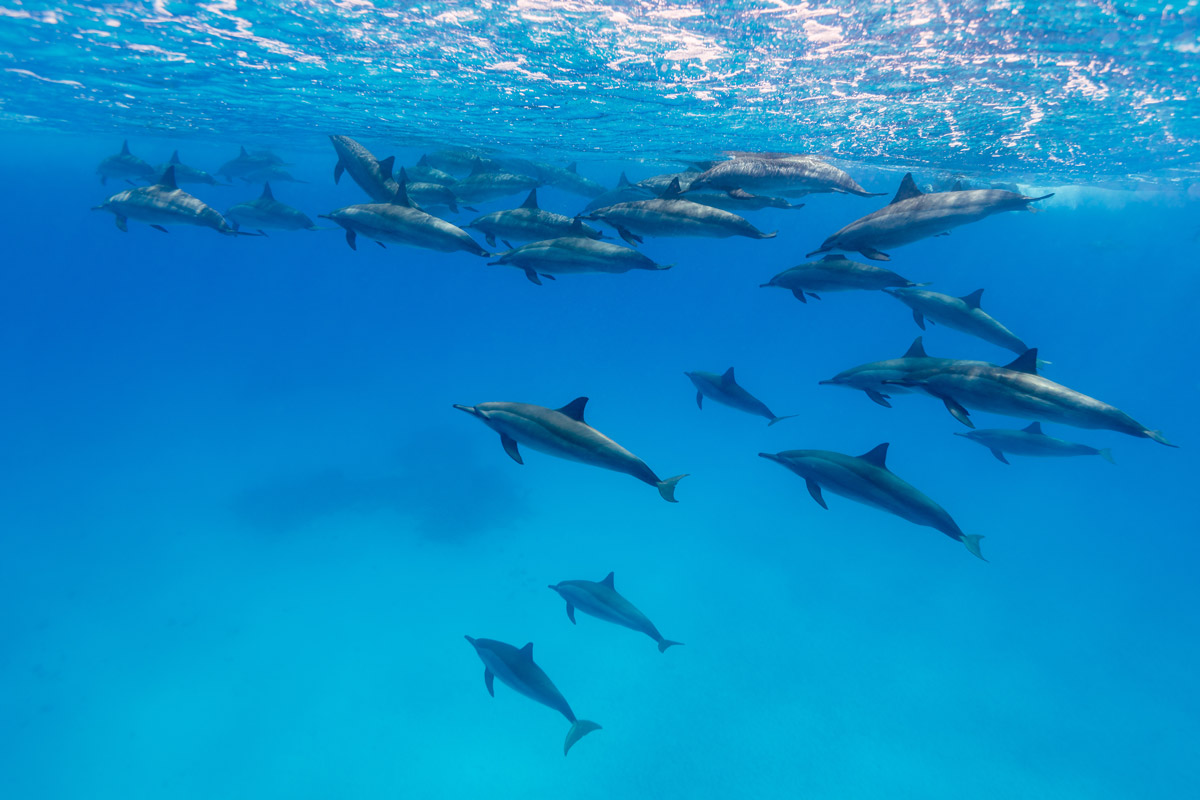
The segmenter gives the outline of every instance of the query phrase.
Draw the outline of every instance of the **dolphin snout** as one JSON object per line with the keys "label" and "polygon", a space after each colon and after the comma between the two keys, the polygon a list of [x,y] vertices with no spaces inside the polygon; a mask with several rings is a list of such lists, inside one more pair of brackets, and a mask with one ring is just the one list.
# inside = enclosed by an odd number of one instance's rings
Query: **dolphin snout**
{"label": "dolphin snout", "polygon": [[468,635],[467,635],[463,637],[473,646],[474,646],[476,640]]}
{"label": "dolphin snout", "polygon": [[782,460],[777,454],[765,453],[760,452],[758,455],[762,457],[772,461],[779,462]]}
{"label": "dolphin snout", "polygon": [[836,385],[837,381],[833,379],[829,379],[827,380],[822,380],[818,382],[818,385]]}
{"label": "dolphin snout", "polygon": [[453,408],[463,411],[470,414],[474,416],[479,416],[479,412],[477,411],[475,407],[465,405],[457,404],[453,404]]}

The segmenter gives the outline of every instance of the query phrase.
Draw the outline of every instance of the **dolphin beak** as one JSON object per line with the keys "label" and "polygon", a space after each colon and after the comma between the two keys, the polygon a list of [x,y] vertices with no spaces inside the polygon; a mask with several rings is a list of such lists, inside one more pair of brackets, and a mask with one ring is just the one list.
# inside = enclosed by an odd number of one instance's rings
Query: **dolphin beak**
{"label": "dolphin beak", "polygon": [[552,590],[557,591],[557,585],[548,585],[548,588]]}
{"label": "dolphin beak", "polygon": [[965,438],[969,438],[967,433],[959,432],[954,432],[954,435],[959,436],[961,436]]}
{"label": "dolphin beak", "polygon": [[835,381],[831,379],[827,380],[822,380],[818,382],[818,385],[834,385]]}
{"label": "dolphin beak", "polygon": [[780,462],[781,460],[777,454],[763,453],[760,452],[758,455],[763,458],[776,462]]}
{"label": "dolphin beak", "polygon": [[474,646],[476,640],[468,635],[467,635],[463,637],[473,646]]}
{"label": "dolphin beak", "polygon": [[470,414],[474,416],[478,416],[478,413],[474,407],[458,404],[453,404],[453,408],[463,411]]}

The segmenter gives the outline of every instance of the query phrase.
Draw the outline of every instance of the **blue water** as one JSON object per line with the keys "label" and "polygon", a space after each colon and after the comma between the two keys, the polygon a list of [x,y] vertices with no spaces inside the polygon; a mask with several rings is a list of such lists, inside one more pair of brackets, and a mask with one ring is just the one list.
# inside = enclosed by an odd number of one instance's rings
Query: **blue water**
{"label": "blue water", "polygon": [[[0,427],[0,796],[8,798],[674,798],[1185,798],[1200,784],[1196,524],[1196,251],[1200,216],[1195,9],[1011,6],[1010,20],[977,4],[865,5],[830,15],[815,6],[627,4],[402,7],[304,3],[240,13],[234,4],[41,5],[0,0],[2,118]],[[133,153],[158,164],[177,148],[187,163],[213,171],[243,146],[274,148],[305,183],[275,183],[275,196],[313,216],[366,199],[350,179],[332,183],[334,131],[408,164],[438,144],[480,145],[566,164],[609,186],[738,148],[821,152],[885,198],[810,195],[803,210],[748,214],[774,240],[647,239],[641,250],[671,271],[561,277],[542,286],[476,257],[360,241],[354,252],[335,230],[234,238],[197,228],[116,230],[112,215],[88,210],[124,185],[101,186],[93,170],[128,137]],[[763,284],[848,221],[880,207],[912,167],[924,183],[958,173],[1056,194],[1037,214],[1005,214],[897,249],[889,268],[955,296],[985,287],[983,307],[1053,361],[1046,374],[1162,430],[1180,450],[1116,433],[1047,425],[1047,433],[1113,450],[1116,467],[1096,458],[995,460],[932,398],[898,396],[891,410],[819,381],[858,363],[900,356],[920,331],[904,306],[882,293],[831,294],[805,305]],[[585,394],[588,420],[666,476],[686,472],[671,506],[634,479],[527,451],[518,467],[491,432],[450,405],[512,399],[556,407]],[[886,440],[889,467],[945,507],[967,533],[983,534],[984,564],[946,536],[827,493],[823,511],[798,479],[756,453],[812,447],[859,455]],[[492,699],[465,635],[526,643],[579,715],[603,725],[562,757],[566,720],[499,684]],[[606,575],[679,646],[660,655],[647,637],[579,614],[573,626],[548,584]],[[790,420],[774,425],[708,401],[700,412],[684,370],[722,371],[734,364],[741,383]],[[881,72],[925,32],[925,66],[864,99],[825,90],[857,68]],[[1098,53],[1083,77],[1110,76],[1109,94],[1071,94],[1066,72],[997,66],[1011,50],[1038,64],[1071,48]],[[1008,363],[1012,353],[934,325],[923,336],[929,354]],[[1001,89],[1040,105],[1043,117],[1004,143]],[[221,211],[260,188],[185,186]],[[587,199],[543,186],[541,206],[574,215]],[[837,26],[844,45],[821,58],[816,22]],[[979,427],[1023,427],[1025,422],[976,412]],[[789,88],[749,114],[766,80]],[[517,206],[517,196],[477,205],[481,212]],[[912,115],[942,120],[919,136]],[[627,72],[603,65],[629,54]]]}

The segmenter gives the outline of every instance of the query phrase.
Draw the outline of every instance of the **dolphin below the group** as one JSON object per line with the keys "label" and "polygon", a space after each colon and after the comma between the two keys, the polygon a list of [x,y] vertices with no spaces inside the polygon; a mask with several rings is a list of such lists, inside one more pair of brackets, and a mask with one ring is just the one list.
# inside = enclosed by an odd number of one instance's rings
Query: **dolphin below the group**
{"label": "dolphin below the group", "polygon": [[520,648],[495,640],[465,636],[485,666],[484,678],[487,691],[494,698],[494,679],[499,678],[502,683],[519,693],[562,714],[571,724],[564,743],[564,755],[568,754],[573,745],[589,733],[602,728],[597,723],[577,718],[564,697],[544,671],[533,660],[533,646],[531,642]]}
{"label": "dolphin below the group", "polygon": [[963,544],[970,553],[983,560],[979,543],[983,536],[963,533],[957,524],[941,506],[889,470],[886,464],[888,443],[883,443],[859,457],[823,450],[794,450],[777,453],[759,453],[760,457],[776,462],[803,478],[810,494],[821,507],[828,509],[821,490],[826,489],[833,493],[895,515],[915,524],[930,527]]}
{"label": "dolphin below the group", "polygon": [[866,363],[840,372],[831,379],[819,381],[819,385],[834,385],[863,391],[874,403],[891,409],[890,399],[892,394],[916,393],[914,389],[904,388],[903,379],[912,374],[939,366],[947,366],[966,363],[988,365],[980,361],[970,362],[954,359],[929,357],[924,348],[922,338],[918,336],[902,357]]}
{"label": "dolphin below the group", "polygon": [[233,225],[235,231],[244,226],[260,231],[264,229],[283,230],[319,230],[307,215],[295,208],[275,199],[270,183],[264,183],[263,190],[259,198],[238,203],[228,209],[224,215]]}
{"label": "dolphin below the group", "polygon": [[817,261],[797,265],[776,275],[767,284],[761,284],[760,288],[775,287],[787,289],[802,303],[807,303],[806,295],[815,299],[822,299],[816,292],[836,292],[856,290],[885,290],[889,287],[912,287],[918,285],[890,270],[853,261],[842,255],[830,254]]}
{"label": "dolphin below the group", "polygon": [[677,177],[659,197],[614,205],[591,212],[585,219],[601,221],[613,227],[625,241],[634,244],[641,242],[643,236],[688,236],[718,238],[742,236],[754,239],[767,239],[776,237],[776,232],[765,233],[737,214],[690,201],[681,195],[679,181]]}
{"label": "dolphin below the group", "polygon": [[994,214],[1009,211],[1034,210],[1029,204],[1052,197],[1052,193],[1033,198],[1006,190],[990,189],[922,193],[909,172],[904,178],[894,198],[887,206],[850,223],[828,237],[820,247],[808,257],[833,250],[855,251],[873,260],[891,260],[885,250],[929,237],[947,234],[952,228],[981,220]]}
{"label": "dolphin below the group", "polygon": [[529,243],[500,254],[498,260],[488,265],[508,265],[523,270],[529,281],[542,286],[539,276],[554,279],[556,275],[594,273],[621,274],[635,269],[657,271],[670,269],[672,265],[660,265],[638,251],[612,243],[594,240],[583,235],[581,222],[577,217],[573,222],[574,229],[570,235]]}
{"label": "dolphin below the group", "polygon": [[1043,433],[1040,422],[1035,421],[1022,430],[1000,429],[979,429],[966,432],[956,432],[955,435],[967,438],[989,449],[994,457],[1005,464],[1009,464],[1004,454],[1046,457],[1087,456],[1096,455],[1115,465],[1110,448],[1097,448],[1049,436]]}
{"label": "dolphin below the group", "polygon": [[102,184],[106,184],[109,178],[122,179],[131,183],[135,181],[153,181],[160,173],[150,164],[132,154],[128,145],[128,140],[124,140],[120,153],[105,158],[96,169]]}
{"label": "dolphin below the group", "polygon": [[913,286],[883,289],[885,292],[911,308],[914,320],[921,329],[925,331],[925,319],[929,320],[1020,354],[1030,348],[1010,330],[981,308],[982,288],[960,298]]}
{"label": "dolphin below the group", "polygon": [[640,459],[611,439],[584,422],[584,410],[589,398],[579,397],[558,410],[520,402],[487,402],[472,406],[454,404],[455,408],[470,414],[499,434],[504,451],[519,464],[524,463],[517,446],[522,445],[546,454],[630,475],[657,488],[663,499],[673,503],[676,484],[687,475],[683,474],[662,480]]}
{"label": "dolphin below the group", "polygon": [[794,417],[796,415],[780,416],[776,415],[763,403],[738,384],[735,378],[734,368],[730,367],[727,371],[721,374],[701,371],[685,372],[685,376],[690,380],[697,390],[696,399],[697,406],[702,410],[703,397],[708,397],[718,403],[755,415],[768,419],[768,427],[780,421]]}
{"label": "dolphin below the group", "polygon": [[131,219],[146,223],[163,233],[167,232],[164,225],[179,224],[207,227],[226,235],[238,235],[221,214],[194,196],[180,189],[177,185],[173,166],[168,166],[156,184],[128,189],[111,196],[92,210],[103,210],[114,214],[117,227],[124,232],[128,231],[127,220]]}
{"label": "dolphin below the group", "polygon": [[614,585],[614,573],[610,572],[605,578],[598,582],[583,580],[568,580],[548,587],[558,593],[566,602],[566,613],[572,624],[576,623],[574,612],[578,609],[589,615],[645,634],[656,642],[660,653],[673,646],[684,643],[664,639],[650,619],[617,591]]}

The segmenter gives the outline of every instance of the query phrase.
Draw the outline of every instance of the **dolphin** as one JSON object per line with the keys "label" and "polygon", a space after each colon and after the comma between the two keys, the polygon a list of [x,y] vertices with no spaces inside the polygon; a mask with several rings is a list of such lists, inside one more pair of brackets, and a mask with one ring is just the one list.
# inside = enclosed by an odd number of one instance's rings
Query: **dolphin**
{"label": "dolphin", "polygon": [[488,265],[509,265],[523,270],[530,281],[541,286],[540,276],[553,278],[557,274],[603,273],[620,274],[635,269],[658,271],[670,269],[672,265],[660,265],[635,250],[607,242],[597,241],[583,235],[582,223],[577,217],[572,224],[577,227],[567,236],[530,243],[501,254],[498,260]]}
{"label": "dolphin", "polygon": [[726,211],[692,202],[681,196],[677,177],[659,198],[623,203],[594,211],[585,219],[602,221],[616,229],[623,239],[631,244],[641,242],[643,236],[690,236],[720,238],[740,236],[756,239],[775,238],[776,232],[764,233],[742,217]]}
{"label": "dolphin", "polygon": [[1009,416],[1086,428],[1112,430],[1173,447],[1160,431],[1148,429],[1125,413],[1113,406],[1044,378],[1037,373],[1037,351],[1034,347],[1003,367],[977,362],[956,362],[914,370],[901,377],[884,380],[885,384],[916,388],[943,401],[948,411],[965,425],[974,429],[967,408]]}
{"label": "dolphin", "polygon": [[192,195],[181,190],[176,183],[173,166],[168,166],[156,184],[124,190],[110,197],[92,210],[104,210],[115,214],[117,228],[127,233],[127,220],[132,219],[146,223],[160,231],[165,232],[164,224],[184,224],[211,228],[222,234],[237,235],[237,231],[229,225],[221,214]]}
{"label": "dolphin", "polygon": [[541,183],[536,177],[498,170],[504,169],[476,158],[471,171],[467,177],[457,182],[454,187],[455,193],[463,200],[469,202],[481,202],[503,197],[535,188]]}
{"label": "dolphin", "polygon": [[584,207],[584,212],[588,212],[625,202],[629,202],[655,197],[656,193],[630,181],[624,172],[621,172],[616,188],[596,197]]}
{"label": "dolphin", "polygon": [[533,644],[529,643],[519,649],[509,644],[495,640],[465,636],[485,666],[484,679],[489,695],[494,696],[494,678],[499,678],[501,682],[521,694],[564,715],[571,724],[564,743],[564,756],[574,744],[589,733],[601,728],[597,723],[587,720],[577,719],[566,700],[543,670],[533,660]]}
{"label": "dolphin", "polygon": [[408,198],[402,169],[402,179],[398,185],[396,194],[390,203],[380,203],[351,205],[320,216],[331,220],[346,230],[346,242],[353,249],[357,249],[356,237],[362,235],[379,243],[392,242],[446,252],[465,251],[474,255],[489,257],[490,253],[482,249],[465,231],[450,223],[416,208]]}
{"label": "dolphin", "polygon": [[459,147],[455,148],[445,148],[431,152],[423,156],[427,165],[443,171],[454,176],[469,173],[475,166],[475,162],[479,161],[496,169],[500,168],[499,163],[492,160],[490,154],[483,150],[475,148]]}
{"label": "dolphin", "polygon": [[806,294],[816,299],[821,299],[817,292],[832,292],[856,290],[879,290],[888,287],[910,287],[918,285],[887,269],[852,261],[842,255],[827,255],[821,260],[798,265],[776,275],[767,284],[761,284],[759,288],[776,287],[787,289],[802,303],[807,303]]}
{"label": "dolphin", "polygon": [[1003,190],[993,189],[921,193],[909,172],[904,178],[895,196],[889,205],[850,223],[826,239],[822,246],[808,256],[836,249],[858,252],[870,259],[886,261],[891,259],[883,250],[917,241],[928,237],[946,234],[951,228],[981,220],[991,215],[1007,211],[1032,210],[1031,203],[1052,197],[1054,193],[1031,197]]}
{"label": "dolphin", "polygon": [[280,167],[285,166],[284,162],[277,156],[267,151],[249,152],[242,146],[237,157],[225,163],[218,169],[217,174],[229,179],[238,178],[243,178],[257,171],[274,167]]}
{"label": "dolphin", "polygon": [[822,489],[900,517],[916,524],[933,528],[962,543],[974,555],[984,561],[979,545],[982,535],[965,534],[943,508],[912,486],[892,473],[885,464],[889,443],[883,443],[859,457],[823,450],[790,450],[775,454],[758,453],[762,457],[780,464],[803,478],[811,496],[823,508],[828,508],[822,494]]}
{"label": "dolphin", "polygon": [[835,385],[863,391],[873,402],[891,409],[889,401],[892,394],[906,394],[914,391],[897,382],[912,374],[941,365],[970,364],[989,365],[980,361],[968,362],[955,359],[933,358],[928,356],[923,346],[922,337],[918,336],[903,356],[898,358],[867,363],[842,371],[831,379],[819,381],[819,385]]}
{"label": "dolphin", "polygon": [[646,634],[656,642],[660,654],[670,647],[684,643],[664,639],[649,618],[615,590],[614,573],[610,572],[604,579],[598,582],[583,580],[568,580],[548,587],[558,593],[566,602],[567,615],[572,623],[576,623],[574,612],[576,608],[591,616]]}
{"label": "dolphin", "polygon": [[153,181],[160,174],[153,166],[141,159],[131,154],[127,140],[124,140],[119,154],[106,157],[99,165],[96,170],[102,184],[106,184],[109,178],[120,179],[132,182],[136,180],[147,181]]}
{"label": "dolphin", "polygon": [[275,199],[269,183],[265,183],[260,198],[238,203],[228,209],[225,216],[232,224],[235,230],[245,226],[261,231],[265,229],[286,230],[318,230],[311,219],[302,212]]}
{"label": "dolphin", "polygon": [[415,166],[407,167],[407,175],[414,181],[439,184],[445,186],[451,186],[458,181],[454,176],[444,171],[431,166],[427,156],[422,155]]}
{"label": "dolphin", "polygon": [[724,374],[697,371],[684,373],[697,389],[696,400],[698,408],[702,409],[702,401],[706,396],[716,402],[754,415],[761,416],[769,420],[768,427],[779,421],[793,417],[796,415],[777,416],[761,401],[753,396],[736,382],[734,368],[730,367]]}
{"label": "dolphin", "polygon": [[637,186],[649,191],[652,196],[658,196],[675,182],[679,182],[681,192],[685,192],[691,189],[693,183],[701,174],[700,170],[690,169],[682,172],[668,173],[657,175],[638,181]]}
{"label": "dolphin", "polygon": [[307,183],[309,182],[295,177],[288,171],[282,167],[273,164],[259,167],[249,171],[239,177],[246,183],[263,183],[271,181],[280,182]]}
{"label": "dolphin", "polygon": [[603,195],[606,191],[604,186],[579,174],[576,162],[572,162],[565,168],[543,162],[520,159],[500,159],[500,164],[508,171],[536,178],[543,184],[552,186],[567,192],[593,198]]}
{"label": "dolphin", "polygon": [[579,397],[557,410],[530,404],[513,402],[489,402],[471,406],[455,404],[454,407],[474,416],[490,428],[499,433],[504,451],[519,464],[524,464],[517,445],[522,444],[546,454],[630,475],[657,488],[661,496],[669,502],[677,502],[674,497],[675,486],[686,474],[662,480],[640,459],[608,437],[586,424],[583,414],[588,398]]}
{"label": "dolphin", "polygon": [[443,207],[448,208],[450,212],[457,214],[460,210],[459,205],[460,200],[452,188],[438,183],[416,182],[409,179],[406,188],[410,199],[417,203],[422,207],[435,208]]}
{"label": "dolphin", "polygon": [[1056,438],[1043,434],[1040,422],[1035,421],[1022,430],[1000,429],[983,429],[954,433],[978,443],[989,449],[993,456],[1005,464],[1011,463],[1005,458],[1005,453],[1031,456],[1052,457],[1098,455],[1110,463],[1115,464],[1110,448],[1101,449]]}
{"label": "dolphin", "polygon": [[190,184],[221,185],[214,176],[202,170],[183,164],[180,158],[178,150],[174,150],[168,163],[159,167],[159,174],[169,166],[174,166],[177,185]]}
{"label": "dolphin", "polygon": [[579,235],[594,239],[602,238],[601,232],[590,226],[585,225],[570,217],[541,209],[538,204],[536,188],[532,190],[519,208],[488,213],[477,218],[464,227],[476,229],[483,233],[488,244],[495,247],[497,238],[524,242]]}
{"label": "dolphin", "polygon": [[962,297],[956,297],[915,287],[911,286],[883,290],[912,309],[914,321],[924,331],[926,318],[947,327],[978,338],[1020,355],[1030,348],[1007,328],[981,309],[980,304],[983,288]]}
{"label": "dolphin", "polygon": [[389,203],[396,194],[397,184],[392,178],[392,171],[394,164],[394,156],[380,161],[365,147],[349,136],[339,135],[330,135],[330,140],[337,154],[337,162],[334,169],[334,183],[338,184],[343,173],[348,174],[371,199],[378,203]]}
{"label": "dolphin", "polygon": [[795,204],[785,198],[750,194],[738,188],[727,192],[699,192],[689,193],[687,200],[732,212],[755,211],[770,208],[789,210],[797,210],[804,207],[804,203]]}
{"label": "dolphin", "polygon": [[877,195],[865,190],[845,172],[816,157],[799,155],[746,155],[717,163],[696,177],[689,190],[713,189],[729,191],[737,189],[756,194],[778,193],[799,196],[810,193],[836,192],[868,197]]}

